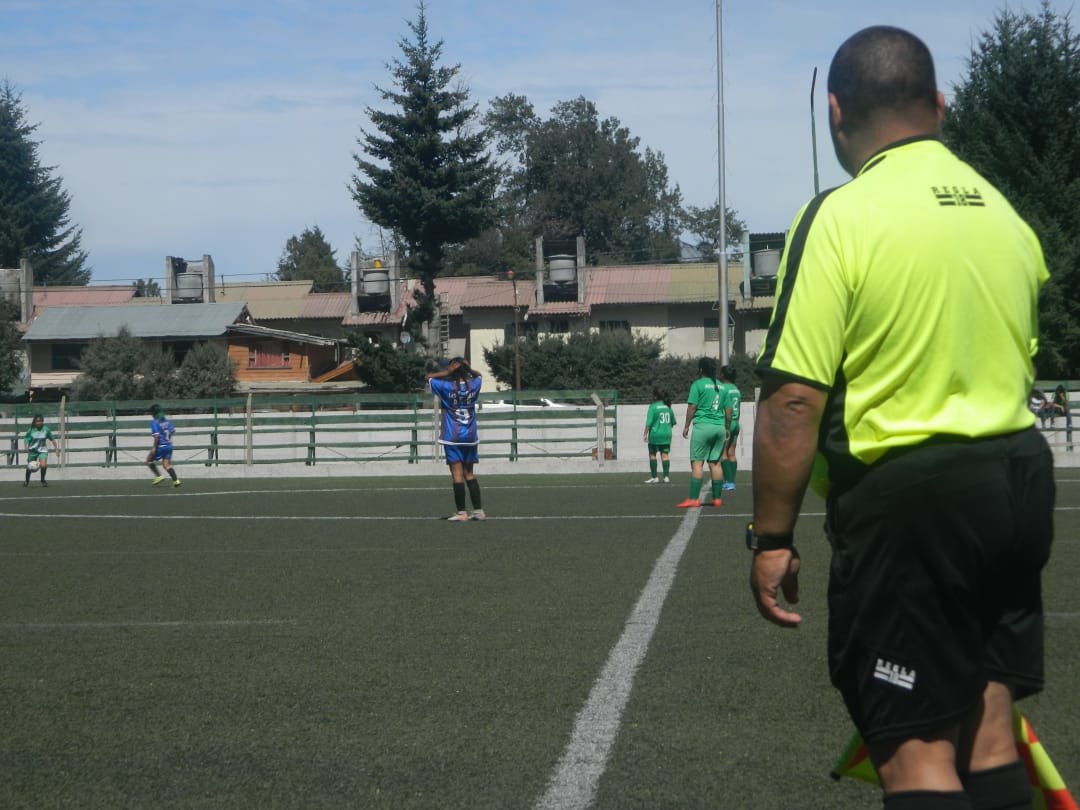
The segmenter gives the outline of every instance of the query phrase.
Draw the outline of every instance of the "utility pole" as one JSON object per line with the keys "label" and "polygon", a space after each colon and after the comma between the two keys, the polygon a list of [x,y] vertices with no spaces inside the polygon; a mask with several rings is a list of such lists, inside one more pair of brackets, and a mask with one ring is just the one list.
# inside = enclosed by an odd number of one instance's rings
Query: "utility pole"
{"label": "utility pole", "polygon": [[813,70],[810,94],[810,109],[813,164],[814,192],[815,196],[820,192],[819,180],[815,115],[814,92],[816,82],[817,70],[816,65]]}
{"label": "utility pole", "polygon": [[516,278],[513,270],[508,270],[507,275],[512,283],[513,289],[514,305],[513,309],[514,313],[514,391],[521,391],[520,362],[519,312],[518,293],[516,283]]}
{"label": "utility pole", "polygon": [[[717,77],[718,159],[719,203],[718,286],[720,354],[721,365],[727,364],[729,359],[728,323],[729,319],[727,248],[725,177],[724,122],[723,59],[722,14],[722,0],[716,0]],[[746,262],[749,257],[743,257]]]}

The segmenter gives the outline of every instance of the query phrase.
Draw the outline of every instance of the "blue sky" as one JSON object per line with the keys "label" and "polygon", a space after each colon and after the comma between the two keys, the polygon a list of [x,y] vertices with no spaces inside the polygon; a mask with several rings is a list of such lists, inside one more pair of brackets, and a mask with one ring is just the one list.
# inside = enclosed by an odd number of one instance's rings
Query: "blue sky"
{"label": "blue sky", "polygon": [[[360,215],[348,191],[360,129],[369,126],[364,108],[381,104],[374,85],[389,85],[386,63],[400,56],[399,42],[417,11],[414,0],[186,0],[0,0],[3,35],[0,72],[21,93],[46,165],[52,165],[72,198],[72,221],[81,227],[95,283],[164,278],[164,256],[213,256],[219,280],[254,281],[274,272],[287,239],[309,227],[320,226],[343,264],[358,237],[366,248],[376,249],[378,234]],[[685,203],[706,206],[719,195],[715,0],[521,0],[427,0],[429,30],[444,41],[444,63],[461,65],[460,76],[483,111],[491,98],[513,92],[527,97],[544,117],[555,102],[584,96],[665,158],[671,182],[681,187]],[[899,24],[924,38],[934,54],[943,92],[961,77],[972,45],[1004,4],[987,0],[817,0],[726,0],[723,7],[725,197],[754,231],[783,230],[814,189],[809,107],[812,70],[819,69],[815,98],[820,184],[823,189],[846,180],[830,149],[823,77],[834,50],[846,36],[869,24]],[[1009,1],[1011,10],[1037,10],[1037,0]],[[1074,0],[1052,0],[1052,6],[1064,15]]]}

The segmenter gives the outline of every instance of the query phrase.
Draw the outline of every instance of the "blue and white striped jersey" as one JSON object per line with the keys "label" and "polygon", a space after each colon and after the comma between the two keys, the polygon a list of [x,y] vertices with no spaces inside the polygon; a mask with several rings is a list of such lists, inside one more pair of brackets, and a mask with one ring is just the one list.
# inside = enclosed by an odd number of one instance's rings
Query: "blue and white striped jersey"
{"label": "blue and white striped jersey", "polygon": [[433,393],[439,398],[442,410],[442,414],[439,443],[451,445],[478,445],[476,405],[483,378],[477,376],[467,381],[458,381],[443,379],[430,379],[430,386]]}

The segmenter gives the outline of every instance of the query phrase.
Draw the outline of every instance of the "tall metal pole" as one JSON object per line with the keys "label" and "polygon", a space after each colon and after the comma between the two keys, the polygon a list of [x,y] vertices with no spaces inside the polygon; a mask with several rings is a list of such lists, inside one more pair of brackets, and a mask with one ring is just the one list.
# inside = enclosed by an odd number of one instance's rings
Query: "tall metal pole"
{"label": "tall metal pole", "polygon": [[815,196],[820,192],[819,184],[818,161],[816,135],[815,109],[814,100],[814,91],[816,82],[817,70],[816,65],[813,71],[810,94],[811,133],[812,137],[813,164],[814,182],[814,192]]}
{"label": "tall metal pole", "polygon": [[512,281],[514,301],[514,391],[521,391],[520,366],[519,314],[518,295],[516,280],[513,270],[508,270],[507,274]]}
{"label": "tall metal pole", "polygon": [[[716,0],[717,82],[718,103],[717,103],[719,215],[718,274],[720,345],[720,364],[727,364],[729,359],[728,323],[729,319],[728,306],[726,205],[725,182],[724,117],[723,56],[722,15],[722,0]],[[750,257],[744,257],[744,261],[748,261]]]}

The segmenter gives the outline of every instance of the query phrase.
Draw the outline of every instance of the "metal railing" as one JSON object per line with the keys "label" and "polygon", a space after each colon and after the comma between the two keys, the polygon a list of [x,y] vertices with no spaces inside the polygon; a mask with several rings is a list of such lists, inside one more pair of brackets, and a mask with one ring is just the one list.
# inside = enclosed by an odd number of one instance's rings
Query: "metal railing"
{"label": "metal railing", "polygon": [[[396,395],[361,394],[304,396],[256,396],[202,400],[159,400],[176,428],[174,459],[178,463],[202,463],[208,466],[301,463],[305,465],[391,461],[424,462],[442,458],[438,443],[439,409],[430,392]],[[617,398],[614,391],[507,391],[481,394],[478,416],[483,459],[594,458],[600,461],[617,458]],[[9,437],[6,465],[17,466],[24,451],[23,437],[34,415],[40,412],[56,436],[60,451],[53,463],[61,467],[113,467],[142,465],[151,446],[149,401],[107,402],[65,402],[15,405],[11,417],[0,418],[0,434]]]}

